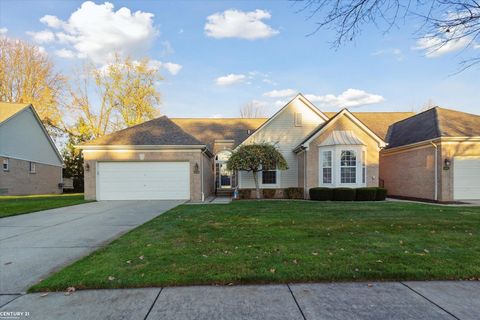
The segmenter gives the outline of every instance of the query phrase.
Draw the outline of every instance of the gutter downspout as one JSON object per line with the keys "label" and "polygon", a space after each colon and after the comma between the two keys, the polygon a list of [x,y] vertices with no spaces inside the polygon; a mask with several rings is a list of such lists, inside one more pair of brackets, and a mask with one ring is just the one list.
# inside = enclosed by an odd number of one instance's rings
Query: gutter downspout
{"label": "gutter downspout", "polygon": [[435,182],[434,191],[434,200],[437,201],[438,201],[438,147],[434,142],[430,142],[433,146],[435,149],[435,171],[434,169],[435,175],[434,180]]}
{"label": "gutter downspout", "polygon": [[200,158],[201,166],[201,170],[200,174],[201,178],[201,201],[203,202],[205,201],[204,186],[204,163],[203,159],[206,151],[208,150],[206,149],[204,149],[201,153],[201,160]]}
{"label": "gutter downspout", "polygon": [[306,199],[307,192],[306,188],[307,190],[307,149],[305,149],[304,152],[304,199]]}

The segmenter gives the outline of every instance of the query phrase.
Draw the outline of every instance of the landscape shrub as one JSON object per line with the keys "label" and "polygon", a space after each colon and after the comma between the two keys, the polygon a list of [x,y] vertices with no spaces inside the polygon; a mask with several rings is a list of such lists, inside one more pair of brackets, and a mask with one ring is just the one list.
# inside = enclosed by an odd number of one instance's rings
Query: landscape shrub
{"label": "landscape shrub", "polygon": [[386,200],[387,193],[387,189],[378,187],[377,189],[376,187],[376,196],[375,200],[378,201],[382,201]]}
{"label": "landscape shrub", "polygon": [[276,189],[262,189],[263,197],[267,199],[271,199],[275,197]]}
{"label": "landscape shrub", "polygon": [[285,191],[286,197],[289,199],[303,199],[304,197],[304,190],[303,188],[295,187],[290,187],[292,188],[287,188]]}
{"label": "landscape shrub", "polygon": [[356,201],[374,201],[376,200],[376,196],[377,190],[379,188],[373,187],[365,187],[361,188],[357,188],[356,191]]}
{"label": "landscape shrub", "polygon": [[329,201],[333,200],[333,189],[331,188],[320,187],[317,187],[309,189],[309,195],[311,200],[322,201]]}
{"label": "landscape shrub", "polygon": [[333,200],[336,201],[354,201],[356,197],[356,190],[352,188],[334,188],[333,191]]}

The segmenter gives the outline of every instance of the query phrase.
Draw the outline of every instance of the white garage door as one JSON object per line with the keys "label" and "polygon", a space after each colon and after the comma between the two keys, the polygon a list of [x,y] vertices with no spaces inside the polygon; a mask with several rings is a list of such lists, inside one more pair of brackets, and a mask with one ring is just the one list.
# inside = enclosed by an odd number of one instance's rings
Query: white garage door
{"label": "white garage door", "polygon": [[190,198],[190,171],[188,162],[99,162],[97,172],[97,200],[181,200]]}
{"label": "white garage door", "polygon": [[480,156],[476,157],[454,157],[454,200],[480,199]]}

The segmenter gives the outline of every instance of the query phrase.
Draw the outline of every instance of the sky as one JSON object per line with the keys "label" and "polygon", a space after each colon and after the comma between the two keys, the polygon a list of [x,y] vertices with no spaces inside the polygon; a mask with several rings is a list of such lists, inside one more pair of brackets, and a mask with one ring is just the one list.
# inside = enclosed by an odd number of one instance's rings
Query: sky
{"label": "sky", "polygon": [[411,20],[392,29],[387,33],[368,25],[355,40],[337,49],[331,47],[335,34],[329,30],[321,30],[309,36],[316,26],[315,19],[307,19],[308,12],[301,12],[301,5],[288,1],[97,1],[93,2],[60,0],[44,1],[0,0],[0,34],[12,38],[20,38],[36,44],[51,57],[59,71],[71,78],[76,76],[73,70],[89,59],[100,67],[108,63],[114,52],[137,59],[149,57],[164,79],[156,86],[162,95],[161,112],[170,117],[238,117],[240,108],[249,103],[259,107],[266,115],[271,115],[292,98],[296,93],[301,92],[323,111],[338,111],[344,106],[353,111],[418,111],[428,103],[480,115],[480,69],[478,65],[458,74],[459,64],[463,59],[480,53],[480,45],[475,43],[466,50],[461,42],[434,53],[425,48],[425,40],[419,39],[417,22]]}

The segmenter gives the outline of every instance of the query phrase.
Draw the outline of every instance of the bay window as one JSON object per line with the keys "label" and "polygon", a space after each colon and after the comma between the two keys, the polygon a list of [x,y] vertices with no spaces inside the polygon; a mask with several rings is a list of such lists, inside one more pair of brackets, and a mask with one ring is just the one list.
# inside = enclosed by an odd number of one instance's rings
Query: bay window
{"label": "bay window", "polygon": [[367,179],[366,161],[367,153],[366,147],[363,145],[329,145],[327,146],[319,146],[319,171],[318,182],[320,186],[333,187],[361,187],[366,185]]}
{"label": "bay window", "polygon": [[341,150],[340,169],[340,174],[341,180],[340,178],[341,183],[350,184],[350,183],[355,184],[356,182],[356,172],[357,174],[356,168],[357,164],[355,151],[351,150]]}

